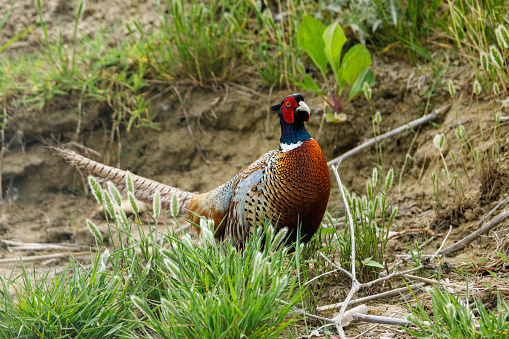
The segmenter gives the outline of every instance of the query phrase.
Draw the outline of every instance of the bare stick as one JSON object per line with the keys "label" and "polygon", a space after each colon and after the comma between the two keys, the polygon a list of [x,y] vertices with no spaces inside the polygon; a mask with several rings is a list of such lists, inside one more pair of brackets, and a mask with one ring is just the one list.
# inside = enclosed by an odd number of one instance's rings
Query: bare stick
{"label": "bare stick", "polygon": [[398,232],[389,232],[389,235],[387,240],[389,240],[393,238],[399,237],[409,233],[416,233],[425,232],[429,233],[432,237],[436,235],[432,230],[424,228],[415,228],[413,229],[409,229]]}
{"label": "bare stick", "polygon": [[353,296],[360,288],[360,284],[356,278],[355,266],[356,261],[355,248],[355,232],[354,228],[353,219],[344,193],[342,184],[338,173],[339,159],[337,167],[331,166],[337,180],[347,215],[350,228],[351,244],[351,273],[352,285],[351,289],[344,302],[337,317],[338,323],[336,327],[339,335],[341,339],[346,339],[346,336],[344,332],[341,324],[342,318],[346,310],[346,308]]}
{"label": "bare stick", "polygon": [[[404,327],[415,326],[413,323],[407,320],[389,317],[378,316],[361,314],[357,313],[352,315],[355,320],[370,323],[372,323],[401,326]],[[428,326],[431,324],[424,320],[423,325]],[[475,325],[475,329],[478,330],[480,329],[480,325]]]}
{"label": "bare stick", "polygon": [[[20,259],[24,262],[29,262],[33,261],[44,260],[54,258],[58,258],[69,257],[71,253],[57,253],[59,254],[55,254],[36,256],[24,257],[18,258],[14,258],[0,259],[0,264],[3,263],[10,263],[19,261]],[[77,256],[90,255],[91,251],[86,251],[88,252],[80,252],[72,253],[72,255],[76,257]]]}
{"label": "bare stick", "polygon": [[389,276],[384,277],[371,281],[367,283],[362,284],[362,287],[365,287],[373,285],[377,283],[391,279],[394,277],[406,274],[420,269],[424,267],[421,264],[420,266],[412,268],[408,270],[401,272],[398,271],[388,275]]}
{"label": "bare stick", "polygon": [[465,285],[461,285],[453,283],[449,283],[444,281],[440,281],[440,282],[434,279],[426,278],[412,275],[408,274],[403,275],[409,279],[419,280],[420,281],[425,282],[429,284],[439,284],[445,286],[453,287],[463,289],[463,290],[467,288],[467,286]]}
{"label": "bare stick", "polygon": [[71,251],[82,251],[87,248],[84,246],[65,246],[46,244],[29,245],[31,244],[25,246],[9,247],[10,252],[11,251],[35,251],[50,250]]}
{"label": "bare stick", "polygon": [[[348,326],[354,319],[354,314],[366,314],[368,310],[366,305],[360,305],[346,312],[345,313],[342,322],[341,321],[342,326]],[[293,307],[293,311],[297,314],[305,317],[322,321],[333,324],[337,324],[338,320],[337,317],[331,319],[323,317],[310,314],[300,309],[294,308]],[[288,304],[281,300],[279,301]]]}
{"label": "bare stick", "polygon": [[[352,338],[353,339],[359,338],[363,338],[363,336],[371,331],[375,328],[379,326],[381,324],[375,324],[375,325],[371,327],[365,331],[359,334]],[[398,313],[396,312],[390,315],[391,318]]]}
{"label": "bare stick", "polygon": [[[88,246],[83,245],[74,243],[27,243],[15,241],[7,240],[0,239],[0,243],[8,246],[9,250],[16,250],[20,251],[25,250],[61,250],[59,249],[66,250],[88,250]],[[95,251],[95,248],[90,250]]]}
{"label": "bare stick", "polygon": [[437,238],[437,236],[433,236],[426,241],[420,245],[418,246],[419,250],[421,250],[426,246]]}
{"label": "bare stick", "polygon": [[490,230],[506,219],[509,215],[509,212],[506,210],[504,210],[484,226],[466,237],[438,253],[440,255],[445,255],[450,254],[462,248],[470,243],[481,235]]}
{"label": "bare stick", "polygon": [[192,224],[188,223],[183,226],[181,226],[177,229],[174,232],[175,235],[182,233],[187,232],[187,230],[192,226],[190,225]]}
{"label": "bare stick", "polygon": [[452,226],[451,224],[450,227],[449,231],[443,241],[441,245],[434,255],[433,255],[432,259],[437,257],[443,247],[451,232],[453,227]]}
{"label": "bare stick", "polygon": [[420,283],[408,286],[407,286],[373,295],[366,297],[350,300],[347,304],[346,301],[334,304],[318,307],[316,311],[325,311],[341,307],[345,305],[350,306],[348,305],[353,305],[370,301],[385,297],[393,296],[398,295],[402,292],[406,291],[410,288],[418,288],[423,286],[427,283]]}
{"label": "bare stick", "polygon": [[320,251],[320,256],[326,261],[330,264],[335,268],[345,274],[351,278],[353,278],[352,277],[351,273],[350,273],[344,269],[337,265],[329,259],[322,253]]}
{"label": "bare stick", "polygon": [[371,139],[347,152],[336,158],[332,160],[327,163],[329,166],[337,164],[342,160],[347,158],[359,152],[376,144],[376,143],[404,132],[410,129],[410,127],[414,128],[435,119],[440,114],[446,111],[450,106],[450,104],[434,110],[429,114],[424,116],[405,125],[399,127],[391,131]]}
{"label": "bare stick", "polygon": [[377,316],[371,315],[366,315],[357,313],[353,315],[354,320],[370,323],[384,324],[389,325],[393,325],[405,327],[414,326],[410,321],[403,319],[394,318],[390,317]]}
{"label": "bare stick", "polygon": [[490,211],[482,217],[478,224],[478,228],[480,228],[485,220],[495,212],[500,206],[508,203],[509,201],[509,197],[499,201],[499,203]]}

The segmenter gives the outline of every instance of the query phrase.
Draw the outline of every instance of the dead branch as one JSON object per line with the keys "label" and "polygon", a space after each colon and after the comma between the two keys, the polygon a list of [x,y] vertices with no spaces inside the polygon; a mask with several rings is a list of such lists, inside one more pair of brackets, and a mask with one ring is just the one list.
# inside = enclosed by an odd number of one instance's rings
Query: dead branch
{"label": "dead branch", "polygon": [[440,114],[444,113],[450,107],[450,103],[438,109],[433,110],[430,114],[426,115],[407,124],[399,127],[393,130],[381,135],[371,139],[347,152],[336,158],[326,163],[330,166],[340,163],[340,161],[358,153],[359,152],[374,145],[378,142],[402,133],[410,129],[426,123],[430,121],[435,119]]}
{"label": "dead branch", "polygon": [[[0,239],[0,244],[7,246],[8,250],[12,252],[15,250],[19,251],[40,250],[63,250],[70,251],[68,250],[74,251],[81,250],[81,251],[89,249],[88,246],[72,243],[27,243],[9,240]],[[90,250],[95,251],[95,248]]]}
{"label": "dead branch", "polygon": [[505,205],[508,203],[509,203],[509,197],[499,201],[499,203],[491,210],[482,217],[478,224],[478,228],[482,228],[481,227],[484,221],[494,213],[500,206]]}
{"label": "dead branch", "polygon": [[32,245],[13,247],[8,247],[8,250],[12,252],[13,251],[41,251],[45,250],[76,251],[82,251],[86,249],[86,246],[63,246],[47,244],[41,244],[39,245]]}
{"label": "dead branch", "polygon": [[175,236],[176,235],[178,234],[187,232],[188,229],[191,228],[191,224],[189,223],[185,224],[185,225],[180,227],[174,231]]}
{"label": "dead branch", "polygon": [[345,274],[351,278],[353,278],[352,277],[351,273],[350,273],[344,269],[337,265],[329,259],[322,253],[320,251],[320,256],[332,266],[338,270]]}
{"label": "dead branch", "polygon": [[336,327],[339,335],[341,339],[346,339],[346,336],[343,330],[341,322],[347,307],[353,296],[360,288],[360,284],[356,278],[356,274],[355,270],[356,266],[355,244],[356,244],[354,225],[353,220],[344,192],[340,177],[339,178],[338,169],[340,161],[339,159],[337,167],[331,166],[337,180],[348,219],[350,229],[351,243],[351,273],[352,285],[351,289],[344,302],[337,317],[338,323]]}
{"label": "dead branch", "polygon": [[419,266],[402,272],[396,271],[398,272],[394,272],[385,277],[380,278],[369,282],[367,283],[362,284],[362,287],[371,286],[377,283],[385,281],[393,278],[394,277],[403,275],[423,268],[423,266],[421,265]]}
{"label": "dead branch", "polygon": [[389,240],[393,238],[399,237],[409,233],[416,233],[425,232],[429,233],[432,237],[436,236],[435,232],[432,231],[432,230],[424,228],[414,228],[416,229],[411,229],[405,230],[398,232],[389,232],[389,235],[387,240]]}
{"label": "dead branch", "polygon": [[449,231],[443,241],[441,245],[437,251],[435,253],[432,258],[432,259],[437,257],[444,245],[449,236],[452,231],[452,225],[450,225],[450,227]]}
{"label": "dead branch", "polygon": [[[404,327],[414,326],[414,324],[408,320],[389,317],[378,316],[361,314],[357,313],[352,315],[355,320],[369,323],[373,323],[390,325],[394,325]],[[423,325],[428,326],[431,324],[424,320]],[[478,330],[480,329],[480,325],[475,325],[475,329]]]}
{"label": "dead branch", "polygon": [[[414,284],[409,286],[405,286],[400,288],[384,292],[366,297],[356,299],[349,301],[347,306],[356,304],[363,303],[381,298],[397,295],[401,292],[406,291],[410,288],[419,288],[427,284],[425,283]],[[344,301],[339,303],[323,306],[317,308],[317,311],[325,311],[341,307],[347,304]]]}
{"label": "dead branch", "polygon": [[490,272],[505,273],[509,273],[509,269],[494,267],[484,267],[482,268],[477,268],[465,269],[465,271],[473,273],[486,273]]}
{"label": "dead branch", "polygon": [[[50,259],[55,258],[59,258],[70,257],[71,253],[58,253],[58,254],[43,255],[39,256],[22,257],[14,258],[0,259],[0,264],[5,263],[9,263],[16,262],[21,260],[24,262],[30,262],[34,261]],[[72,253],[72,254],[75,257],[86,255],[90,255],[92,253],[89,251],[85,252],[78,252]]]}
{"label": "dead branch", "polygon": [[412,322],[408,321],[408,320],[389,317],[388,317],[369,315],[361,314],[357,313],[352,316],[355,320],[369,323],[373,323],[390,325],[394,325],[404,327],[414,326]]}
{"label": "dead branch", "polygon": [[484,226],[461,240],[438,253],[438,254],[442,256],[447,255],[453,253],[469,244],[474,240],[486,232],[487,232],[493,228],[506,219],[509,215],[509,211],[504,210]]}

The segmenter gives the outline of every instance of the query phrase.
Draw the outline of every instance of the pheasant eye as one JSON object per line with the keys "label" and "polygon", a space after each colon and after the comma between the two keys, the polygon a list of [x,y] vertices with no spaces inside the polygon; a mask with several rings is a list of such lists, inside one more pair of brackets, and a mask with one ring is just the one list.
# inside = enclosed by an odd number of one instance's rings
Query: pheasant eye
{"label": "pheasant eye", "polygon": [[291,104],[288,100],[286,103],[286,107],[289,107]]}

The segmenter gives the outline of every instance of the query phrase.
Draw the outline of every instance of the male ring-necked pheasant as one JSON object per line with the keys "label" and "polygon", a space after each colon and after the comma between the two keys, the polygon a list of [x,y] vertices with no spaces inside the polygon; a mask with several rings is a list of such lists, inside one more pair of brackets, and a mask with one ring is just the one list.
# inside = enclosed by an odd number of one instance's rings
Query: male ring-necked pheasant
{"label": "male ring-necked pheasant", "polygon": [[[171,198],[174,194],[178,195],[180,212],[185,213],[189,221],[199,223],[197,214],[214,220],[216,227],[215,233],[217,238],[228,238],[240,247],[251,231],[256,221],[266,220],[277,225],[278,230],[286,226],[289,230],[287,241],[291,242],[296,240],[296,229],[301,223],[301,233],[304,243],[311,238],[319,226],[326,209],[330,192],[330,177],[328,167],[320,146],[310,135],[303,124],[310,119],[310,110],[299,93],[287,97],[279,104],[271,107],[272,111],[277,111],[280,118],[281,132],[280,147],[263,155],[248,167],[226,183],[207,193],[197,195],[189,192],[134,175],[135,198],[151,204],[153,195],[158,189],[161,194],[162,207],[169,210]],[[102,179],[109,180],[119,188],[124,189],[126,172],[94,161],[68,150],[58,149],[59,153],[75,165]]]}

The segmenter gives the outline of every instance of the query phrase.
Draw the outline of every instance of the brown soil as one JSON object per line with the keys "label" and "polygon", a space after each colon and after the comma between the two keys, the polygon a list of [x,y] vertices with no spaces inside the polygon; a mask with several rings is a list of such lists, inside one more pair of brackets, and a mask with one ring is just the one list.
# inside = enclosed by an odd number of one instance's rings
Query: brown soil
{"label": "brown soil", "polygon": [[[0,220],[0,238],[28,242],[63,242],[90,243],[91,239],[85,226],[85,219],[91,217],[97,207],[91,195],[86,190],[86,178],[43,146],[72,142],[102,153],[100,158],[76,148],[86,155],[158,181],[190,191],[205,192],[225,182],[264,153],[279,145],[279,127],[277,117],[268,109],[292,91],[288,90],[271,93],[254,80],[250,80],[242,86],[221,86],[214,90],[195,89],[186,105],[194,134],[210,164],[204,162],[190,138],[184,115],[177,103],[165,97],[153,105],[161,124],[161,130],[135,129],[112,141],[107,106],[100,104],[89,104],[84,107],[80,136],[75,136],[77,117],[73,113],[78,102],[72,97],[61,97],[54,100],[41,111],[32,111],[22,107],[8,108],[12,118],[8,123],[7,138],[9,148],[3,159],[2,178],[4,203]],[[483,194],[479,178],[471,162],[467,162],[468,180],[464,175],[458,142],[455,135],[456,115],[474,144],[482,149],[491,147],[491,142],[481,143],[478,110],[482,113],[482,129],[490,141],[494,122],[489,98],[482,97],[477,106],[471,95],[471,83],[475,74],[470,66],[451,68],[442,79],[453,79],[458,90],[455,109],[450,108],[433,123],[416,129],[417,134],[407,132],[382,142],[384,169],[395,168],[396,180],[390,197],[400,209],[393,231],[430,227],[442,235],[454,226],[445,246],[452,244],[475,230],[482,216],[508,195],[509,177],[507,125],[502,126],[500,143],[501,166],[494,188]],[[453,102],[444,87],[439,88],[426,109],[427,102],[424,96],[434,76],[430,69],[412,68],[400,62],[380,63],[373,68],[377,81],[372,96],[372,108],[382,114],[381,134]],[[370,106],[362,95],[351,103],[345,99],[344,111],[349,121],[341,124],[325,124],[318,139],[328,161],[373,137]],[[145,28],[158,23],[152,2],[115,0],[115,6],[105,6],[101,1],[90,1],[80,27],[82,34],[92,34],[97,31],[98,21],[105,27],[138,15]],[[495,250],[507,254],[509,250],[509,224],[506,220],[493,232],[446,259],[456,268],[483,266],[481,259],[496,260]],[[444,210],[437,216],[434,211],[435,202],[430,174],[435,171],[439,174],[442,166],[432,140],[437,133],[446,133],[445,153],[450,171],[455,167],[447,153],[454,151],[463,189],[463,200],[459,210],[454,207],[453,191],[442,182],[441,195],[444,200]],[[370,177],[376,161],[376,153],[373,147],[343,161],[339,170],[344,185],[351,191],[364,195],[366,180]],[[37,13],[31,0],[19,0],[16,4],[6,27],[0,33],[0,45],[23,28],[37,20]],[[60,24],[67,42],[72,36],[73,16],[77,2],[49,1],[43,12],[47,20]],[[331,279],[318,297],[318,305],[340,302],[348,288],[337,277]],[[12,54],[24,54],[37,49],[42,38],[40,28],[9,49]],[[379,300],[369,304],[378,314],[407,313],[397,298]],[[413,234],[390,241],[390,253],[408,254],[410,244],[425,239],[424,234]],[[308,125],[310,133],[316,138],[321,118],[320,98],[303,93],[314,114]],[[329,202],[335,216],[343,216],[343,206],[335,180]],[[40,271],[64,269],[67,263],[63,258],[36,265]],[[20,273],[12,263],[0,264],[0,274]],[[443,241],[443,235],[424,249],[425,254],[433,254]],[[21,254],[0,249],[0,258],[17,258]],[[487,284],[497,284],[497,279],[469,277]],[[368,325],[349,327],[349,333],[357,334]],[[57,25],[50,27],[51,40],[58,35]],[[26,256],[52,253],[52,251],[21,253]],[[454,281],[463,281],[462,277],[455,274],[446,276]],[[403,168],[407,155],[412,157]],[[383,329],[369,335],[385,333]],[[1,7],[0,18],[7,8]]]}

